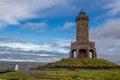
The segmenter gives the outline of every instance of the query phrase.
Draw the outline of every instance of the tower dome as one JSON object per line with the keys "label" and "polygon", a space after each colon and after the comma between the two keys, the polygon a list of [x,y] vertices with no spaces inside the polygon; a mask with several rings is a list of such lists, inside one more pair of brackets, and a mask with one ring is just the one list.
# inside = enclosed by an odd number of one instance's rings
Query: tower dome
{"label": "tower dome", "polygon": [[79,15],[84,14],[85,15],[86,14],[82,8],[79,14]]}

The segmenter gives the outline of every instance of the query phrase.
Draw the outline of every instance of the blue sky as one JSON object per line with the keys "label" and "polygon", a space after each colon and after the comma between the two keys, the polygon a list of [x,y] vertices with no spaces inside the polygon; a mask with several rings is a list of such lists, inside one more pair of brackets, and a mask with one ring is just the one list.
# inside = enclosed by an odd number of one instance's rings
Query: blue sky
{"label": "blue sky", "polygon": [[120,5],[119,7],[120,1],[118,0],[87,0],[62,0],[64,1],[58,0],[0,0],[0,61],[53,61],[68,57],[69,50],[71,41],[75,41],[75,28],[76,24],[75,21],[76,17],[80,11],[81,8],[83,8],[88,16],[89,16],[89,26],[90,40],[96,42],[96,46],[98,54],[98,57],[101,58],[107,59],[114,62],[119,63],[120,54],[120,33],[119,35],[120,27]]}

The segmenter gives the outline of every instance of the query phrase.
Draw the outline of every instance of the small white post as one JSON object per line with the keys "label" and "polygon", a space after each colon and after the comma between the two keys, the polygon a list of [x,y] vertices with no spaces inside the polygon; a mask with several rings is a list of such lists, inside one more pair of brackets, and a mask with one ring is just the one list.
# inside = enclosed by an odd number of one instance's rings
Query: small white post
{"label": "small white post", "polygon": [[15,67],[15,71],[18,71],[18,64],[16,64]]}

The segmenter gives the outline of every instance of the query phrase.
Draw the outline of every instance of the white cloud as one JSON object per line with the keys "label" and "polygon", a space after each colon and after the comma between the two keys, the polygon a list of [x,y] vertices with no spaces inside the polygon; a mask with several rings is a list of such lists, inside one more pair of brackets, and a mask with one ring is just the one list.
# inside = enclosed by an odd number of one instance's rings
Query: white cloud
{"label": "white cloud", "polygon": [[56,40],[54,41],[41,43],[37,44],[38,43],[34,44],[36,43],[29,43],[13,42],[6,42],[8,43],[2,42],[0,44],[0,60],[3,61],[12,61],[27,62],[25,61],[30,62],[49,62],[59,60],[59,59],[67,57],[67,56],[69,52],[70,40]]}
{"label": "white cloud", "polygon": [[91,29],[91,33],[89,34],[94,35],[91,37],[102,38],[100,39],[104,38],[102,39],[107,38],[120,38],[120,33],[119,35],[120,28],[119,24],[120,26],[120,19],[112,19],[107,21],[106,22],[106,23],[95,28]]}
{"label": "white cloud", "polygon": [[[56,41],[48,43],[38,44],[30,43],[26,43],[14,42],[4,43],[0,43],[0,47],[7,47],[15,49],[20,49],[26,51],[39,51],[43,50],[44,51],[55,52],[64,53],[68,53],[69,51],[70,50],[63,48],[66,46],[70,46],[70,45],[69,41],[68,41],[62,40],[64,41]],[[51,44],[55,44],[56,45],[51,45]],[[63,45],[60,45],[61,44]]]}
{"label": "white cloud", "polygon": [[6,59],[2,58],[4,59],[0,59],[2,61],[7,61],[20,62],[37,62],[34,60],[29,60],[17,59]]}
{"label": "white cloud", "polygon": [[45,22],[43,22],[35,23],[29,22],[24,24],[23,23],[22,28],[27,28],[33,30],[38,29],[42,29],[48,26],[49,25]]}
{"label": "white cloud", "polygon": [[103,58],[116,62],[120,59],[119,58],[118,56],[120,56],[120,34],[119,35],[120,29],[120,25],[119,27],[120,23],[120,19],[112,19],[110,20],[109,20],[105,23],[102,25],[101,25],[98,27],[91,29],[90,30],[90,36],[91,40],[96,42],[96,45],[99,57],[102,58]]}
{"label": "white cloud", "polygon": [[8,59],[10,58],[6,59],[2,58],[1,60],[0,58],[0,61],[7,61],[20,62],[53,62],[61,59],[57,58],[47,59],[44,58],[36,60],[32,59],[26,59],[28,60],[23,59],[25,60],[21,59]]}
{"label": "white cloud", "polygon": [[51,56],[55,56],[56,55],[48,54],[39,54],[39,56],[49,56],[47,57]]}
{"label": "white cloud", "polygon": [[13,0],[15,1],[11,0],[0,0],[0,21],[10,24],[19,24],[20,19],[21,20],[25,20],[26,19],[38,17],[39,14],[36,12],[38,11],[40,12],[46,10],[46,9],[61,5],[61,6],[64,5],[65,5],[66,1],[67,0],[62,1],[50,0]]}
{"label": "white cloud", "polygon": [[[50,54],[46,54],[40,53],[42,54],[33,53],[29,53],[25,52],[27,53],[18,53],[21,54],[31,56],[29,55],[34,56],[47,57],[54,57],[56,55]],[[1,54],[12,54],[14,53],[7,52],[4,52],[0,53]]]}
{"label": "white cloud", "polygon": [[40,48],[41,47],[43,46],[41,46],[29,43],[26,44],[22,43],[0,43],[0,46],[8,47],[13,48],[17,48],[15,49],[19,48],[17,49],[29,50],[27,51],[32,50],[36,50]]}
{"label": "white cloud", "polygon": [[56,43],[61,47],[66,46],[70,46],[71,40],[61,40],[57,42],[56,40]]}
{"label": "white cloud", "polygon": [[8,59],[3,58],[1,59],[0,60],[1,61],[7,61],[20,62],[54,62],[61,59],[57,58],[47,59],[45,58],[41,58],[37,60],[31,59],[26,59],[28,60],[24,59],[25,60],[21,59],[12,59],[8,58]]}
{"label": "white cloud", "polygon": [[74,27],[75,27],[75,22],[67,22],[63,25],[63,29],[68,29]]}
{"label": "white cloud", "polygon": [[107,2],[103,7],[104,9],[108,9],[109,10],[107,14],[107,15],[111,16],[116,15],[120,13],[120,5],[119,7],[120,3],[120,0],[111,0]]}

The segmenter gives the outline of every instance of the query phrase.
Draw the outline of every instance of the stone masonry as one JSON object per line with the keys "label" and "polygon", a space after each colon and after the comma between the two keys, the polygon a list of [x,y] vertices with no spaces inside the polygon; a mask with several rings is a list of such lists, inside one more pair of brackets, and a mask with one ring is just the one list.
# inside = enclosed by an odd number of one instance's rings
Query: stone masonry
{"label": "stone masonry", "polygon": [[95,42],[93,42],[89,41],[89,36],[88,23],[89,19],[87,15],[86,17],[86,14],[82,8],[79,14],[76,18],[76,42],[71,42],[71,45],[69,57],[72,58],[76,58],[74,57],[79,58],[97,58],[97,55],[95,46]]}

